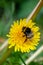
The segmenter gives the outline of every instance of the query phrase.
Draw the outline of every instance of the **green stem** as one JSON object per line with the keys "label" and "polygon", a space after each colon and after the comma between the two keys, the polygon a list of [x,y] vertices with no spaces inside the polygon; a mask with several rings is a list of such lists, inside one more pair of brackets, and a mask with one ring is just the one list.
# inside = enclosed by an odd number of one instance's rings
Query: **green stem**
{"label": "green stem", "polygon": [[21,59],[24,64],[25,65],[27,64],[25,62],[19,53],[18,55],[20,59]]}

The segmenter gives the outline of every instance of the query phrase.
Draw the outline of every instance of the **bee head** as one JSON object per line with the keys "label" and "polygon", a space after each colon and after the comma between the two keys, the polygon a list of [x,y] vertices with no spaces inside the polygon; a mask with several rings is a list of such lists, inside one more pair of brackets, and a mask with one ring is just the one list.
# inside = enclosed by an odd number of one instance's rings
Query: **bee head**
{"label": "bee head", "polygon": [[25,34],[27,35],[31,33],[31,29],[28,27],[23,27],[22,30],[24,33]]}

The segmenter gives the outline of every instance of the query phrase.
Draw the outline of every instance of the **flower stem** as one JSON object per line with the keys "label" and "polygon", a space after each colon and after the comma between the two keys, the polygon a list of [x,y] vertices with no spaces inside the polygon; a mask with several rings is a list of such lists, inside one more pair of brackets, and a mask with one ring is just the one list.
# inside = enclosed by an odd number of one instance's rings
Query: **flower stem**
{"label": "flower stem", "polygon": [[23,59],[19,53],[18,55],[19,57],[22,61],[24,65],[26,65],[25,61]]}

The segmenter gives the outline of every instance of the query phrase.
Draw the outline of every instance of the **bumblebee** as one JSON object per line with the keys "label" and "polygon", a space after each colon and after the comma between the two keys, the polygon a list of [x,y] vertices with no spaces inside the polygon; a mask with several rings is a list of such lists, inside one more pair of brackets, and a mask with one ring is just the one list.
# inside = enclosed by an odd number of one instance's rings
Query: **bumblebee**
{"label": "bumblebee", "polygon": [[27,39],[31,39],[33,37],[33,33],[29,27],[23,27],[22,30],[23,34],[24,33],[23,37],[27,36],[26,37],[26,38],[24,42],[28,41],[27,40]]}

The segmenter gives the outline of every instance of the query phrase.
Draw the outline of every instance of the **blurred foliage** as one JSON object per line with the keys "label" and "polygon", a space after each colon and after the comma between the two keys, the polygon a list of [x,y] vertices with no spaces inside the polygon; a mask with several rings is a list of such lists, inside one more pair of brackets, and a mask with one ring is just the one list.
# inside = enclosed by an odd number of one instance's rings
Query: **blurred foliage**
{"label": "blurred foliage", "polygon": [[[38,2],[40,0],[0,0],[0,37],[5,38],[6,40],[6,35],[8,32],[10,27],[14,20],[16,20],[22,18],[27,18],[27,17],[32,11]],[[18,52],[16,53],[12,52],[12,54],[8,57],[10,58],[7,58],[5,62],[3,62],[5,63],[1,65],[22,65],[19,63],[23,63],[22,62],[19,57]],[[35,21],[40,28],[41,36],[41,40],[39,46],[38,45],[37,50],[43,43],[42,39],[43,41],[43,8],[42,8],[36,18]],[[20,54],[24,61],[29,57],[31,56],[29,55],[31,55],[36,51],[32,51],[28,54],[29,53],[22,53],[24,54],[20,53]],[[43,65],[43,63],[41,64],[39,63],[41,62],[37,63],[39,62],[31,62],[30,65],[38,65]],[[41,56],[39,57],[43,56],[42,52],[39,56]],[[37,56],[37,58],[38,58],[38,57]]]}
{"label": "blurred foliage", "polygon": [[43,61],[42,63],[36,62],[32,62],[28,65],[43,65]]}

